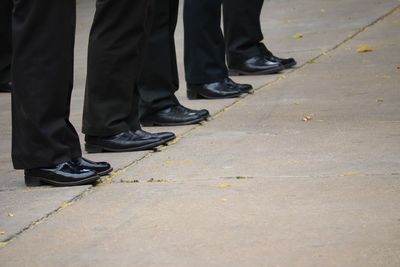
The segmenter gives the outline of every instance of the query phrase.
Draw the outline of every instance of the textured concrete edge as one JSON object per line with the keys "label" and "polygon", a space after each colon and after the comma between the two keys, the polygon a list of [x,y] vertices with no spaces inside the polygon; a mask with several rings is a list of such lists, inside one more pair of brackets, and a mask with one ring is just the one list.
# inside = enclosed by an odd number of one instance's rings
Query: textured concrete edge
{"label": "textured concrete edge", "polygon": [[[146,158],[150,158],[154,152],[149,152],[140,158],[133,161],[124,167],[117,170],[105,178],[98,184],[90,187],[78,195],[69,200],[64,202],[61,206],[50,212],[41,218],[31,223],[26,227],[21,230],[4,241],[0,241],[0,249],[5,247],[20,236],[25,232],[33,228],[37,225],[43,223],[66,208],[83,199],[88,195],[95,191],[95,189],[99,189],[107,184],[116,183],[115,179],[130,169],[130,168]],[[255,89],[253,93],[255,94],[260,91],[264,90],[287,78],[291,74],[296,72],[302,69],[306,66],[336,50],[346,43],[376,24],[393,14],[400,9],[400,4],[365,26],[357,30],[342,41],[333,46],[333,47],[326,50],[297,67],[289,70],[284,74],[280,75],[275,79]],[[177,138],[166,145],[154,151],[161,152],[167,150],[169,146],[175,145],[180,142],[180,140],[194,132],[197,129],[205,126],[208,122],[203,122],[191,128],[177,137]],[[221,116],[226,112],[233,108],[249,95],[244,95],[232,103],[224,107],[208,119],[213,120]],[[122,180],[118,183],[127,183]]]}
{"label": "textured concrete edge", "polygon": [[26,231],[35,227],[35,226],[44,222],[48,219],[66,208],[70,206],[92,192],[94,187],[93,186],[84,190],[84,191],[68,200],[63,202],[59,207],[54,210],[51,211],[44,216],[32,222],[27,226],[19,231],[8,238],[0,242],[0,249],[3,248],[11,242],[18,238],[18,237]]}

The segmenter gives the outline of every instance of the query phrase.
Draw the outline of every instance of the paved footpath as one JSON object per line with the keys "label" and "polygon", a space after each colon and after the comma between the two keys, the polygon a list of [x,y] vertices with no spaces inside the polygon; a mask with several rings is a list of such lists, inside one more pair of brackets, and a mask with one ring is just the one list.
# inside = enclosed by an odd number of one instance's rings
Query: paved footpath
{"label": "paved footpath", "polygon": [[[215,101],[186,101],[182,67],[182,26],[180,22],[176,33],[182,86],[178,94],[183,103],[194,108],[208,107],[213,115],[211,120],[201,125],[161,129],[175,131],[179,136],[178,140],[157,152],[124,153],[91,155],[96,160],[110,160],[117,170],[99,185],[68,188],[25,188],[21,172],[12,170],[10,159],[10,95],[0,93],[0,266],[87,266],[222,267],[226,266],[265,267],[400,266],[400,2],[396,0],[350,0],[334,1],[306,0],[300,1],[272,0],[267,2],[262,15],[263,27],[268,46],[278,55],[295,57],[299,63],[295,69],[276,75],[237,78],[238,81],[253,83],[257,88],[256,93],[239,99]],[[78,4],[76,63],[76,89],[73,94],[72,121],[80,128],[85,71],[87,37],[93,13],[94,1],[80,0]],[[366,44],[374,51],[358,54],[357,49]],[[297,34],[302,34],[304,38],[293,38]]]}

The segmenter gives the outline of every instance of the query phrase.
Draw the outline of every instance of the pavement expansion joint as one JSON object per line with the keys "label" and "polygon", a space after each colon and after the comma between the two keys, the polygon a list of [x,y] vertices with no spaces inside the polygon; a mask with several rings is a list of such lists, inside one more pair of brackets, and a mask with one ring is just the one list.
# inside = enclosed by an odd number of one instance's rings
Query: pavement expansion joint
{"label": "pavement expansion joint", "polygon": [[29,230],[34,228],[37,225],[45,222],[52,217],[59,213],[63,210],[69,207],[75,203],[82,199],[93,191],[93,187],[88,188],[78,195],[69,200],[64,202],[56,209],[46,214],[46,215],[39,219],[32,222],[27,226],[8,238],[0,242],[0,249],[5,247],[10,243],[19,237],[25,232]]}
{"label": "pavement expansion joint", "polygon": [[386,173],[372,172],[368,173],[358,172],[351,171],[353,172],[346,172],[338,174],[332,174],[310,175],[280,175],[258,176],[236,175],[232,176],[199,178],[187,180],[164,178],[152,178],[142,179],[135,177],[128,177],[122,178],[118,181],[119,182],[115,181],[116,184],[125,184],[148,183],[186,183],[194,183],[210,181],[227,180],[254,180],[277,179],[334,179],[343,178],[348,179],[356,177],[370,177],[374,178],[385,177],[395,177],[400,176],[400,172],[392,172]]}

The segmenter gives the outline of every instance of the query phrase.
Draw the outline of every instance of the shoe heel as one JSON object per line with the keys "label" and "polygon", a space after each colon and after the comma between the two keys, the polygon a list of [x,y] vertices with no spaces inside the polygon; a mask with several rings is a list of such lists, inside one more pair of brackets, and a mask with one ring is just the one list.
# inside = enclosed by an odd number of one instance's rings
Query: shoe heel
{"label": "shoe heel", "polygon": [[39,178],[35,177],[25,176],[25,182],[26,186],[31,187],[35,187],[44,185],[44,184]]}
{"label": "shoe heel", "polygon": [[198,99],[200,98],[199,94],[193,91],[187,90],[187,95],[188,99],[193,100]]}
{"label": "shoe heel", "polygon": [[101,147],[94,145],[89,144],[85,144],[85,150],[89,153],[99,153],[103,152],[103,149]]}

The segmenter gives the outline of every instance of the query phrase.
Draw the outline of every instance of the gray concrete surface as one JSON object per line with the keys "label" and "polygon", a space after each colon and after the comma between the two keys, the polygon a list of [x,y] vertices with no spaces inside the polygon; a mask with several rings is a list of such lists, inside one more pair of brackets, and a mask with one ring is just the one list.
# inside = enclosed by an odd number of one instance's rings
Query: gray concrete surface
{"label": "gray concrete surface", "polygon": [[[261,19],[268,46],[278,55],[295,57],[300,64],[296,69],[277,75],[235,78],[239,81],[251,83],[258,89],[255,94],[236,100],[208,101],[190,101],[186,99],[182,63],[182,25],[180,20],[176,34],[181,83],[178,97],[186,106],[210,109],[214,119],[202,125],[166,128],[180,135],[177,142],[157,152],[90,155],[95,160],[111,160],[116,171],[99,186],[55,189],[50,187],[31,189],[24,187],[21,172],[12,170],[10,159],[10,95],[0,93],[0,178],[0,261],[2,266],[320,266],[400,266],[400,31],[400,2],[393,0],[304,1],[272,0],[266,3]],[[85,72],[87,37],[93,13],[94,2],[80,0],[78,6],[75,90],[73,96],[72,121],[80,129]],[[368,53],[356,53],[357,48],[366,43],[374,50]],[[305,36],[300,39],[292,38],[297,32]],[[309,115],[310,121],[302,120]]]}

